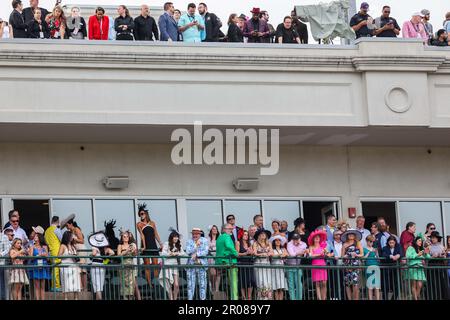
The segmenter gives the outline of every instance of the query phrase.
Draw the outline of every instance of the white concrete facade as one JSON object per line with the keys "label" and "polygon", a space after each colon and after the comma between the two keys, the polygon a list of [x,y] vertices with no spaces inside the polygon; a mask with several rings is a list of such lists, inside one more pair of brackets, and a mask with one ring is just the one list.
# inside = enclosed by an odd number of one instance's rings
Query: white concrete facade
{"label": "white concrete facade", "polygon": [[[0,182],[0,195],[4,199],[2,215],[5,220],[11,198],[31,196],[85,197],[252,198],[277,198],[294,197],[339,199],[340,217],[347,217],[347,208],[356,207],[361,214],[361,199],[414,199],[448,201],[450,197],[450,51],[425,47],[415,40],[381,41],[372,38],[347,47],[271,45],[246,45],[224,44],[191,46],[184,44],[142,44],[54,41],[33,42],[19,40],[0,42]],[[276,176],[259,176],[259,166],[202,165],[176,166],[170,160],[170,133],[174,128],[191,126],[195,120],[201,120],[205,126],[225,128],[229,127],[280,128],[280,170]],[[106,190],[100,182],[103,176],[124,175],[130,178],[129,188],[121,191]],[[237,192],[230,183],[236,177],[259,177],[259,189],[248,193]],[[181,230],[187,231],[183,216],[177,216]]]}

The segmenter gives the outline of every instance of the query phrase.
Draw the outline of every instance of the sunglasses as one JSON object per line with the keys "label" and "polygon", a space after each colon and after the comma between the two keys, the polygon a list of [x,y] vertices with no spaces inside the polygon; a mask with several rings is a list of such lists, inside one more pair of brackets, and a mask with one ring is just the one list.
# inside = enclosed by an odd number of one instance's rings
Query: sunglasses
{"label": "sunglasses", "polygon": [[432,228],[429,229],[431,230],[436,230],[436,228],[434,227]]}
{"label": "sunglasses", "polygon": [[18,223],[20,221],[18,220],[11,220],[11,223]]}
{"label": "sunglasses", "polygon": [[236,219],[233,217],[231,217],[227,219],[227,221],[234,220]]}

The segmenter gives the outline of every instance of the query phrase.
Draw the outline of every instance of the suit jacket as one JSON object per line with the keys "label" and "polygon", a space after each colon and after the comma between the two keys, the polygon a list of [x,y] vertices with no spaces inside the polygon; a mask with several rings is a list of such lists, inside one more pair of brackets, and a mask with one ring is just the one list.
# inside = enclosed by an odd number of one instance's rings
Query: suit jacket
{"label": "suit jacket", "polygon": [[28,37],[27,32],[27,27],[25,23],[24,19],[22,15],[19,11],[15,10],[13,10],[11,14],[9,19],[9,23],[11,26],[13,30],[13,38],[26,38]]}
{"label": "suit jacket", "polygon": [[168,41],[169,37],[172,41],[178,41],[179,36],[178,25],[175,19],[170,15],[166,12],[160,16],[158,22],[160,33],[160,41]]}
{"label": "suit jacket", "polygon": [[[235,264],[237,263],[237,259],[238,254],[235,248],[234,241],[233,241],[231,236],[225,233],[223,233],[217,238],[216,245],[216,256],[220,258],[216,258],[216,263],[219,264],[228,264],[231,260],[231,263]],[[227,257],[231,257],[231,259],[229,258],[224,258]]]}
{"label": "suit jacket", "polygon": [[[264,39],[268,37],[270,35],[270,31],[266,21],[259,19],[258,28],[258,29],[255,28],[253,19],[249,19],[245,24],[243,33],[245,37],[248,37],[248,42],[251,43],[259,43],[264,42]],[[258,31],[262,33],[262,36],[252,36],[252,31]]]}
{"label": "suit jacket", "polygon": [[[34,13],[32,8],[30,7],[26,7],[28,8],[24,8],[22,12],[22,15],[26,24],[27,24],[34,20]],[[44,21],[45,21],[46,16],[50,13],[45,9],[43,8],[38,8],[41,10],[41,20]]]}
{"label": "suit jacket", "polygon": [[213,13],[211,13],[207,12],[204,17],[204,23],[205,29],[201,30],[201,34],[205,33],[202,38],[203,41],[208,42],[218,42],[221,35],[220,27],[221,28],[222,27],[222,23],[220,19]]}
{"label": "suit jacket", "polygon": [[[393,264],[397,263],[391,259],[390,258],[391,253],[390,248],[387,244],[382,250],[382,252],[381,256],[386,259],[382,260],[383,264]],[[404,256],[400,245],[399,246],[398,242],[394,248],[394,252],[392,255],[396,256],[394,255],[400,254],[400,257]]]}
{"label": "suit jacket", "polygon": [[[33,20],[27,23],[27,29],[28,37],[31,38],[35,38],[39,39],[40,37],[41,28],[39,27],[39,23],[35,20],[33,18]],[[46,39],[50,38],[50,31],[48,26],[46,22],[44,20],[41,24],[43,34]]]}
{"label": "suit jacket", "polygon": [[236,241],[240,241],[241,237],[242,237],[243,233],[244,230],[241,228],[237,226],[236,225],[236,229],[237,239],[235,239],[234,233],[231,234],[231,238],[233,241],[234,244]]}
{"label": "suit jacket", "polygon": [[[193,239],[189,239],[187,242],[185,251],[191,258],[189,258],[187,264],[191,265],[194,264],[200,264],[204,266],[208,266],[208,260],[209,259],[205,258],[208,254],[209,250],[209,242],[206,238],[202,237],[201,236],[196,244]],[[192,260],[192,256],[195,252],[197,258]]]}
{"label": "suit jacket", "polygon": [[102,17],[102,23],[99,22],[96,15],[94,15],[89,18],[88,25],[89,25],[88,32],[88,36],[89,40],[108,40],[109,26],[110,22],[109,17],[105,16]]}

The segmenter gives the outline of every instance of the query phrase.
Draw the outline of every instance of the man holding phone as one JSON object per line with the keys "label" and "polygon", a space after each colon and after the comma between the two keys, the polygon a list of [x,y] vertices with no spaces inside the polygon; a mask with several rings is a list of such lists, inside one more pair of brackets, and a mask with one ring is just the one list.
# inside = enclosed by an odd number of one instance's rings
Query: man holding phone
{"label": "man holding phone", "polygon": [[180,20],[178,22],[178,26],[179,30],[182,34],[184,42],[201,42],[201,33],[200,31],[204,29],[204,24],[203,19],[200,15],[196,14],[196,5],[193,3],[189,3],[187,9],[187,13],[181,16]]}
{"label": "man holding phone", "polygon": [[391,9],[389,6],[384,6],[382,10],[382,15],[379,17],[375,19],[375,24],[377,29],[374,31],[375,36],[380,37],[396,37],[400,34],[400,30],[401,30],[395,18],[390,17]]}

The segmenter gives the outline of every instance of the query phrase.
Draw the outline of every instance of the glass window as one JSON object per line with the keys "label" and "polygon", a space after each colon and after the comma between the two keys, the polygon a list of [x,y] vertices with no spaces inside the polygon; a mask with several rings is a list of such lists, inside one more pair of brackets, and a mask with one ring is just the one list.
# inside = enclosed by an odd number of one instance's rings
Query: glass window
{"label": "glass window", "polygon": [[416,234],[421,233],[425,233],[426,229],[426,225],[429,223],[434,223],[436,226],[436,231],[439,231],[441,235],[443,232],[442,228],[441,213],[441,202],[399,202],[400,232],[405,231],[406,224],[411,221],[416,223]]}
{"label": "glass window", "polygon": [[208,227],[216,224],[220,231],[222,223],[222,211],[221,200],[186,200],[187,222],[187,227],[189,235],[186,235],[185,239],[189,238],[191,229],[197,227],[201,228],[205,233],[207,237],[209,232]]}
{"label": "glass window", "polygon": [[[142,203],[146,203],[150,218],[152,220],[156,223],[157,230],[163,243],[168,240],[170,232],[168,231],[170,227],[174,228],[178,230],[177,221],[177,217],[176,200],[147,200],[143,199],[138,201],[136,205],[136,214],[138,204]],[[139,217],[136,218],[139,219]]]}
{"label": "glass window", "polygon": [[273,220],[286,220],[288,223],[288,231],[293,230],[294,226],[293,222],[300,216],[300,207],[298,201],[283,201],[275,200],[277,201],[268,200],[264,200],[264,213],[263,211],[264,218],[264,227],[272,232],[272,228],[271,224]]}
{"label": "glass window", "polygon": [[[446,237],[448,235],[450,235],[450,202],[445,202],[444,209],[445,217],[444,215],[445,223],[445,234],[442,234]],[[447,243],[444,244],[447,246]]]}
{"label": "glass window", "polygon": [[236,225],[245,229],[248,229],[249,226],[253,224],[253,217],[258,214],[261,214],[261,208],[259,200],[226,200],[224,208],[225,208],[224,217],[230,214],[234,214],[236,219]]}
{"label": "glass window", "polygon": [[53,199],[52,201],[51,216],[59,216],[61,221],[69,215],[73,213],[75,214],[75,221],[81,229],[85,237],[85,243],[88,247],[88,242],[87,238],[93,231],[92,203],[91,200],[83,199],[76,199],[72,200],[64,199]]}
{"label": "glass window", "polygon": [[116,237],[119,238],[120,236],[119,230],[130,230],[135,238],[136,239],[136,234],[135,221],[134,217],[135,215],[134,204],[134,200],[98,200],[96,199],[94,203],[95,207],[96,222],[96,230],[104,230],[104,223],[112,219],[116,220],[115,231]]}

